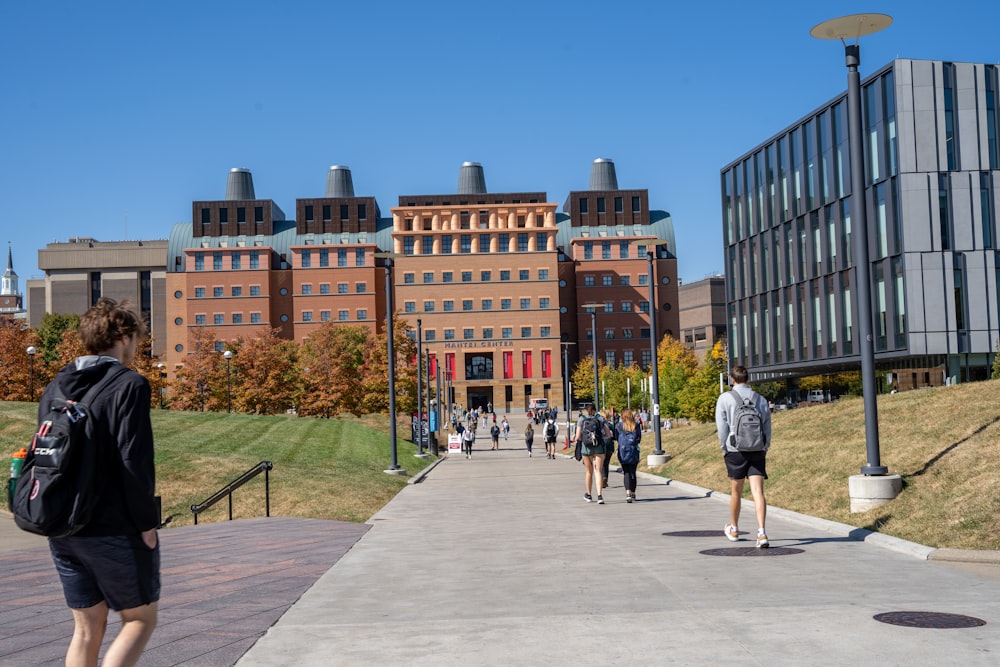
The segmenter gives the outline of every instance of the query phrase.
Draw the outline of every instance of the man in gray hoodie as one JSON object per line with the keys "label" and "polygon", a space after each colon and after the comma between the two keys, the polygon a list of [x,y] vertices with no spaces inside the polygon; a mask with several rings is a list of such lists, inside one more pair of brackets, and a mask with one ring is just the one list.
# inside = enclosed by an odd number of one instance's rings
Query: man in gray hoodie
{"label": "man in gray hoodie", "polygon": [[[720,395],[716,405],[716,422],[720,444],[731,483],[730,513],[732,521],[724,527],[726,537],[733,543],[739,540],[738,523],[745,481],[749,478],[751,494],[753,499],[758,527],[756,547],[768,547],[769,543],[765,532],[766,502],[764,491],[764,481],[767,477],[766,470],[766,454],[771,442],[771,422],[768,401],[752,390],[748,384],[749,373],[745,366],[732,367],[730,374],[730,384],[733,390]],[[759,451],[742,451],[735,446],[735,412],[746,399],[750,399],[751,405],[755,408],[760,420],[760,434],[763,439],[763,448]]]}

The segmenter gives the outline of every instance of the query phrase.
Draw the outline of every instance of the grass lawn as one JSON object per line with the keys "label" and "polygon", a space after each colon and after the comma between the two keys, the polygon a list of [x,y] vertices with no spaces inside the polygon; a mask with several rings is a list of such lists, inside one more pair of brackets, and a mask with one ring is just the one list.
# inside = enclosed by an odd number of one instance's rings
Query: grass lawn
{"label": "grass lawn", "polygon": [[[327,420],[286,416],[266,416],[153,410],[152,415],[156,452],[158,494],[162,497],[164,516],[174,515],[171,526],[193,524],[190,505],[199,503],[264,459],[272,461],[275,468],[270,472],[271,514],[365,522],[407,484],[407,477],[385,474],[390,462],[387,416],[373,416]],[[35,427],[36,404],[0,402],[0,452],[9,453],[29,442]],[[233,493],[233,511],[235,519],[265,515],[264,477],[263,473]],[[412,456],[417,449],[410,441],[398,439],[397,460],[411,476],[431,462]],[[228,502],[224,500],[199,515],[199,523],[228,519]],[[397,427],[397,436],[409,435],[409,426]]]}

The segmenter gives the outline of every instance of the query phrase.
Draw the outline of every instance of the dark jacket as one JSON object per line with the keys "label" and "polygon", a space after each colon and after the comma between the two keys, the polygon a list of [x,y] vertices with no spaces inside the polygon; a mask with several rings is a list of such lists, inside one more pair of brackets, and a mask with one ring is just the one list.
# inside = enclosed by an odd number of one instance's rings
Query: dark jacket
{"label": "dark jacket", "polygon": [[[91,406],[98,449],[98,499],[91,521],[77,534],[83,536],[127,535],[157,527],[160,522],[155,496],[155,475],[153,438],[150,417],[151,390],[148,381],[139,373],[130,370],[116,378],[95,398]],[[117,362],[109,357],[82,357],[63,368],[42,395],[39,404],[39,422],[50,411],[54,384],[70,400],[79,400]]]}

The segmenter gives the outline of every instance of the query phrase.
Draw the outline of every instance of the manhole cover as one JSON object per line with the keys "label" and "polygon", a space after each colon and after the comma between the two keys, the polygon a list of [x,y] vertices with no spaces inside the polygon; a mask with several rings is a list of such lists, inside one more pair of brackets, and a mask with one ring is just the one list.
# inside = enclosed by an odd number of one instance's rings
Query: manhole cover
{"label": "manhole cover", "polygon": [[744,547],[722,548],[711,549],[700,551],[700,554],[712,556],[762,557],[791,555],[796,554],[803,553],[805,550],[794,548],[782,547],[759,548],[755,547]]}
{"label": "manhole cover", "polygon": [[880,613],[872,617],[876,620],[885,623],[899,626],[919,628],[940,629],[967,628],[982,626],[986,624],[984,620],[964,615],[935,612],[907,611]]}
{"label": "manhole cover", "polygon": [[[719,530],[693,530],[689,531],[676,531],[663,533],[664,536],[677,537],[724,537],[723,531]],[[746,534],[744,530],[739,534]]]}

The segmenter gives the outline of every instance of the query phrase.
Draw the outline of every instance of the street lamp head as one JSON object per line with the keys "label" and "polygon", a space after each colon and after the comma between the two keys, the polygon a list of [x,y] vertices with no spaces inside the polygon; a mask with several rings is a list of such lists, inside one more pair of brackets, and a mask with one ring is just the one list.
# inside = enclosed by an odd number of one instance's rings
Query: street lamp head
{"label": "street lamp head", "polygon": [[233,359],[232,358],[234,353],[230,350],[225,350],[223,353],[223,357],[227,360]]}
{"label": "street lamp head", "polygon": [[856,41],[861,37],[883,30],[894,21],[890,15],[874,13],[876,14],[855,14],[827,20],[813,27],[810,31],[810,35],[819,39],[843,41],[852,38]]}
{"label": "street lamp head", "polygon": [[37,350],[34,346],[30,346],[26,349],[26,353],[30,356],[34,356],[35,355]]}
{"label": "street lamp head", "polygon": [[162,371],[165,367],[165,364],[161,363],[158,363],[156,367],[160,370]]}
{"label": "street lamp head", "polygon": [[580,307],[589,313],[593,313],[603,306],[600,304],[585,304]]}

